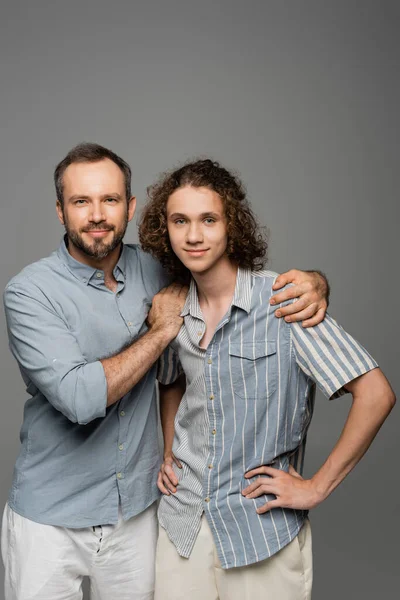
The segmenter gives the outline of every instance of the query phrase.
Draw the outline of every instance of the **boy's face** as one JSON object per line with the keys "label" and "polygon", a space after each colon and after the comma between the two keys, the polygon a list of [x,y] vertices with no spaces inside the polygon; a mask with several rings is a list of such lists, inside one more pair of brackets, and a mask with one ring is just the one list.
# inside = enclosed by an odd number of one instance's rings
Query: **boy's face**
{"label": "boy's face", "polygon": [[169,198],[167,202],[167,222],[169,237],[173,251],[181,261],[193,274],[206,272],[222,262],[229,261],[226,254],[227,240],[227,225],[222,200],[216,192],[205,187],[196,188],[188,186],[176,190]]}

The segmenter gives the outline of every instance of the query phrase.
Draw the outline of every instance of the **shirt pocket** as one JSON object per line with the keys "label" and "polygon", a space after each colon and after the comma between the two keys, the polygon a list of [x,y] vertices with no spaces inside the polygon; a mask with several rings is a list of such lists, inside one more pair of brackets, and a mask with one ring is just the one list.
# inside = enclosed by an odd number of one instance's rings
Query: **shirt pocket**
{"label": "shirt pocket", "polygon": [[276,340],[271,341],[249,342],[242,343],[238,342],[231,342],[229,348],[231,377],[234,394],[244,399],[269,397],[277,388],[278,373],[277,369]]}

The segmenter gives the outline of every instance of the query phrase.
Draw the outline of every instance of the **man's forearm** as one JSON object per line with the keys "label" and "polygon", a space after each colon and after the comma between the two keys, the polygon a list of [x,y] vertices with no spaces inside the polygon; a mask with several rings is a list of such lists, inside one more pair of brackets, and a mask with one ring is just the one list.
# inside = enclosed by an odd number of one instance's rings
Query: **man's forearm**
{"label": "man's forearm", "polygon": [[117,355],[101,360],[104,370],[107,383],[107,406],[112,405],[120,399],[134,387],[151,367],[159,357],[171,340],[166,331],[161,329],[150,330],[130,346]]}
{"label": "man's forearm", "polygon": [[186,298],[187,288],[177,284],[172,284],[154,296],[151,309],[148,316],[149,331],[138,340],[117,355],[101,360],[107,383],[107,406],[114,404],[134,387],[157,360],[170,342],[178,333],[183,321],[180,315]]}

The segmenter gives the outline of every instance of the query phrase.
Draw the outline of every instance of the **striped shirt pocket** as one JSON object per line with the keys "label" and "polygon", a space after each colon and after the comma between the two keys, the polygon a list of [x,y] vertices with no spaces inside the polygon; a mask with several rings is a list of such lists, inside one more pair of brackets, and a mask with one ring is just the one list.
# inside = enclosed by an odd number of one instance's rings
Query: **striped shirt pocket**
{"label": "striped shirt pocket", "polygon": [[257,398],[261,396],[268,397],[277,389],[278,379],[277,350],[275,339],[267,342],[263,341],[245,342],[230,342],[229,349],[230,369],[233,391],[234,394],[245,399]]}

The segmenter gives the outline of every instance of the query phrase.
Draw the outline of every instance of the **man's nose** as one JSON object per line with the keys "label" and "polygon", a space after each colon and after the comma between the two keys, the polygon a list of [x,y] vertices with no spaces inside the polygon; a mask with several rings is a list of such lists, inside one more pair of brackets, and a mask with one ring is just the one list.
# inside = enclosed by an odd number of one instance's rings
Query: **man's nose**
{"label": "man's nose", "polygon": [[91,205],[91,210],[89,214],[89,217],[90,221],[97,223],[101,222],[105,220],[105,217],[103,208],[103,204],[100,202],[93,202]]}

